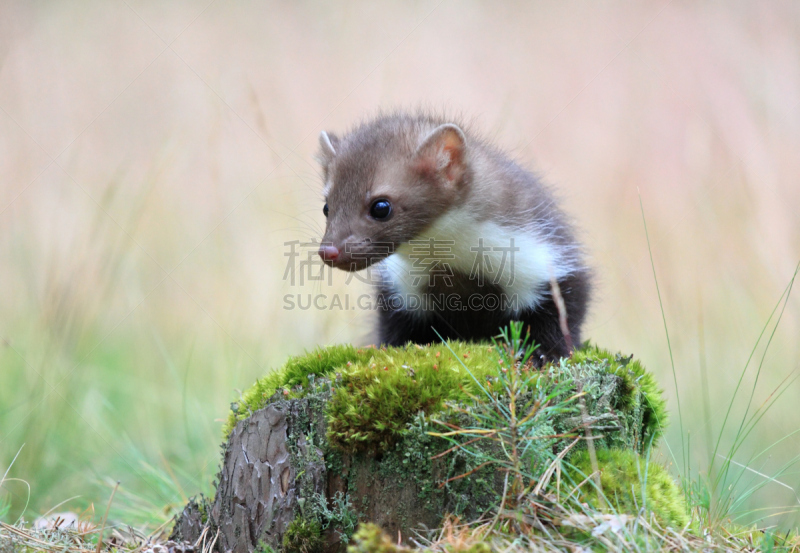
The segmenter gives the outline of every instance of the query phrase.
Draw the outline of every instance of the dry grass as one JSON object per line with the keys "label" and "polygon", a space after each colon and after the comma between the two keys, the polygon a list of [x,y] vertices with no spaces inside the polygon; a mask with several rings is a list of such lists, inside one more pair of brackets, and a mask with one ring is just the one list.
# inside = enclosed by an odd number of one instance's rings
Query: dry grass
{"label": "dry grass", "polygon": [[[320,129],[341,129],[379,109],[423,105],[465,114],[502,146],[557,186],[583,231],[600,280],[586,335],[605,347],[636,353],[667,387],[671,373],[636,194],[641,190],[671,338],[693,466],[703,468],[740,369],[800,256],[800,8],[791,2],[753,4],[662,2],[638,3],[355,3],[344,5],[277,3],[165,3],[132,1],[80,4],[5,2],[0,11],[0,469],[25,445],[12,474],[33,483],[28,518],[77,493],[85,505],[109,492],[86,489],[86,480],[112,478],[143,499],[142,519],[210,482],[217,460],[218,421],[237,392],[287,356],[317,344],[363,340],[370,326],[369,313],[282,309],[284,293],[330,289],[317,282],[298,289],[283,281],[286,240],[318,238],[323,223],[319,181],[312,156]],[[800,300],[791,298],[766,360],[755,404],[799,366]],[[739,461],[798,428],[796,382],[763,419]],[[796,494],[774,483],[752,498],[747,507],[798,505]],[[798,450],[796,437],[775,448],[759,471],[770,475]],[[335,274],[333,289],[356,295],[369,289]],[[26,491],[9,483],[6,489],[15,516],[25,503]],[[680,459],[680,437],[675,426],[667,437]],[[780,480],[796,490],[799,476],[786,473]],[[154,466],[166,476],[158,485],[148,475]],[[788,526],[799,520],[793,515],[776,520]]]}
{"label": "dry grass", "polygon": [[[774,550],[789,553],[800,551],[800,545],[796,538],[783,540],[780,536],[765,537],[764,532],[744,529],[735,532],[728,530],[700,535],[687,528],[675,529],[661,526],[656,519],[640,515],[625,515],[605,514],[589,515],[571,512],[554,502],[549,504],[540,503],[535,507],[538,517],[535,521],[538,532],[509,537],[508,531],[517,532],[516,526],[521,523],[518,512],[507,513],[510,528],[498,530],[488,528],[488,523],[466,525],[457,520],[446,520],[438,536],[431,542],[425,544],[428,549],[435,552],[467,551],[477,542],[490,542],[493,551],[515,552],[531,551],[540,552],[583,551],[589,550],[614,551],[682,552],[687,551],[751,551]],[[534,523],[534,519],[527,519],[526,523]]]}
{"label": "dry grass", "polygon": [[76,553],[98,553],[102,551],[111,551],[117,553],[211,553],[216,542],[205,534],[195,543],[180,543],[169,540],[166,533],[162,531],[146,534],[130,527],[111,528],[106,533],[103,541],[98,545],[97,540],[98,529],[92,525],[77,528],[73,526],[61,524],[56,520],[53,526],[46,528],[31,527],[20,523],[13,525],[0,522],[0,552],[6,553],[4,547],[8,547],[9,553],[27,553],[68,551]]}
{"label": "dry grass", "polygon": [[[416,547],[395,546],[387,535],[383,537],[383,547],[364,550],[400,553],[424,552],[431,553],[449,553],[463,551],[484,551],[473,547],[477,544],[488,543],[492,551],[515,552],[536,552],[585,551],[588,547],[605,551],[646,551],[650,552],[717,551],[749,552],[767,550],[794,553],[800,550],[797,538],[788,539],[752,530],[722,531],[700,535],[687,529],[664,528],[654,519],[642,515],[586,514],[569,511],[554,501],[554,497],[544,496],[534,507],[536,515],[532,517],[517,511],[501,513],[501,527],[490,521],[478,521],[469,525],[451,517],[445,520],[442,527],[432,539],[412,539]],[[0,522],[0,551],[27,553],[70,551],[81,553],[96,553],[100,550],[121,553],[212,553],[217,538],[205,532],[193,543],[171,541],[164,532],[146,534],[129,527],[111,528],[99,550],[96,545],[96,528],[78,529],[73,527],[33,528],[21,524],[11,525]],[[520,533],[520,525],[528,527],[525,533]]]}

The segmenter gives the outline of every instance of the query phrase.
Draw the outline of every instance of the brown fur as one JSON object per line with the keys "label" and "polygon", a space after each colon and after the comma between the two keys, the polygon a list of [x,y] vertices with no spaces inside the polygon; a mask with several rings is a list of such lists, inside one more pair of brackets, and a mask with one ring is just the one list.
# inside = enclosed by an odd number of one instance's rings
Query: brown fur
{"label": "brown fur", "polygon": [[[422,114],[414,115],[397,113],[377,117],[358,126],[342,137],[324,133],[320,136],[322,164],[329,215],[323,242],[334,246],[340,253],[335,260],[325,259],[328,264],[346,270],[360,270],[382,259],[402,245],[419,236],[443,215],[458,208],[458,223],[472,227],[487,222],[496,223],[506,234],[533,237],[550,245],[557,254],[562,276],[559,281],[568,304],[571,333],[578,338],[587,306],[590,286],[590,274],[572,230],[547,188],[535,177],[473,133],[447,119]],[[546,336],[554,353],[563,354],[567,351],[554,337],[557,327],[557,314],[553,314],[552,301],[548,298],[514,313],[484,313],[478,318],[488,324],[478,324],[473,316],[465,318],[463,313],[435,313],[420,317],[418,313],[402,313],[402,308],[381,315],[380,342],[431,341],[431,321],[438,318],[449,337],[480,339],[496,334],[497,326],[513,318],[525,319],[541,338]],[[370,216],[370,207],[376,199],[389,200],[393,211],[387,220],[377,220]],[[487,293],[487,288],[478,289],[462,274],[458,288],[461,293]],[[388,280],[379,289],[379,299],[397,293]],[[472,320],[468,329],[463,326],[465,320]]]}

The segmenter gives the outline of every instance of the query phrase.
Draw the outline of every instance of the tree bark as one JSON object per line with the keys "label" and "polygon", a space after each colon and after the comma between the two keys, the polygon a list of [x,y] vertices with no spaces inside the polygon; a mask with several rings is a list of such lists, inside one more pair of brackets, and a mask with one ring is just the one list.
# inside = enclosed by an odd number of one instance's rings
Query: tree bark
{"label": "tree bark", "polygon": [[[287,399],[279,392],[263,407],[237,423],[228,438],[212,504],[200,498],[189,503],[175,524],[172,539],[194,543],[205,530],[205,542],[215,541],[215,549],[222,552],[249,553],[256,551],[300,551],[307,553],[343,551],[358,522],[368,521],[380,525],[386,533],[408,544],[414,533],[437,528],[447,512],[471,521],[499,503],[505,475],[492,466],[475,471],[474,459],[456,450],[441,458],[436,456],[452,444],[430,435],[430,419],[418,415],[397,444],[377,454],[345,453],[327,442],[327,404],[332,395],[331,381],[320,379],[298,399]],[[605,372],[604,364],[598,370],[589,373],[585,367],[575,385],[592,391],[585,396],[587,413],[576,419],[568,413],[550,423],[545,435],[566,432],[587,423],[601,431],[595,446],[642,450],[643,444],[643,401],[640,389],[627,387],[619,376]],[[452,478],[446,487],[438,484]],[[470,476],[458,479],[452,477],[466,474]]]}

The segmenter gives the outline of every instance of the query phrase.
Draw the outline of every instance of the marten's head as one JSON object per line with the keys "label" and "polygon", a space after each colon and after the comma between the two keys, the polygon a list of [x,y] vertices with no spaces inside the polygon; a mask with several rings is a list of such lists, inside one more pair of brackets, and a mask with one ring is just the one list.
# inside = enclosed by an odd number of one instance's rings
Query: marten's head
{"label": "marten's head", "polygon": [[323,170],[325,203],[323,211],[328,220],[319,253],[326,264],[349,271],[360,270],[388,256],[402,244],[415,238],[462,197],[469,182],[468,146],[465,135],[457,125],[425,118],[386,116],[367,123],[340,138],[324,131],[320,135],[320,160]]}

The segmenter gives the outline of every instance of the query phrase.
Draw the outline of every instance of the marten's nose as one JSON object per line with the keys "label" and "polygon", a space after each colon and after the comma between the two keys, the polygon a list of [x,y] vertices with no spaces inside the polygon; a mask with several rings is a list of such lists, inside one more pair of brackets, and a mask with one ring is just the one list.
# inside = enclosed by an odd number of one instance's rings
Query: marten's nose
{"label": "marten's nose", "polygon": [[338,257],[340,252],[335,246],[328,244],[324,244],[320,246],[320,247],[318,252],[323,261],[335,262]]}

